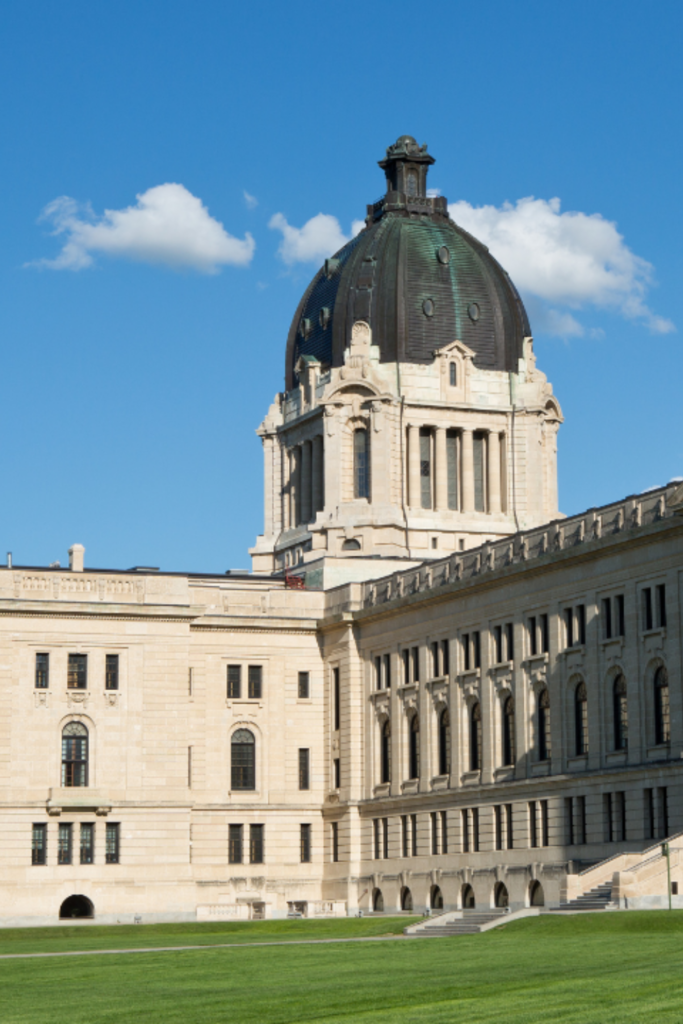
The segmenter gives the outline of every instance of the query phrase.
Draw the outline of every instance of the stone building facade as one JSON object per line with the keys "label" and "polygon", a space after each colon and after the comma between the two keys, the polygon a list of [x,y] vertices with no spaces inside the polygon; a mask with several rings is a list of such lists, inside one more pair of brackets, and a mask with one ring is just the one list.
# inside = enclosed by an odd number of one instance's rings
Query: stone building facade
{"label": "stone building facade", "polygon": [[253,550],[254,572],[220,576],[86,569],[81,545],[71,547],[69,567],[0,566],[0,704],[1,924],[48,923],[75,915],[103,921],[222,919],[493,906],[559,905],[588,883],[629,870],[612,891],[632,905],[658,905],[660,882],[638,889],[638,857],[683,829],[681,643],[683,486],[674,484],[566,519],[557,509],[556,440],[562,412],[535,360],[527,318],[514,286],[482,245],[448,219],[445,199],[426,195],[429,153],[406,136],[386,151],[387,196],[369,207],[365,230],[321,269],[302,299],[288,337],[284,390],[261,425],[265,465],[265,527]]}

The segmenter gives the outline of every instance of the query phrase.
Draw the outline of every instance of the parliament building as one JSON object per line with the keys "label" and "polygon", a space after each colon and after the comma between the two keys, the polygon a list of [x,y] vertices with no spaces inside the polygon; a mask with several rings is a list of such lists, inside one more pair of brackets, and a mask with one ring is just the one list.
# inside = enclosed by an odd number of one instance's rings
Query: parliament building
{"label": "parliament building", "polygon": [[[483,245],[449,218],[446,199],[426,189],[432,155],[406,135],[385,152],[385,197],[367,208],[365,228],[318,270],[296,310],[286,343],[285,382],[258,429],[264,452],[265,527],[252,549],[253,571],[220,575],[88,568],[81,544],[71,546],[68,567],[0,566],[0,925],[47,924],[76,917],[104,922],[212,920],[497,908],[554,907],[608,882],[613,906],[660,906],[683,879],[675,835],[683,831],[683,694],[682,681],[683,484],[674,483],[566,518],[558,510],[556,445],[562,409],[536,359],[526,310],[510,277]],[[658,849],[671,839],[671,890]]]}

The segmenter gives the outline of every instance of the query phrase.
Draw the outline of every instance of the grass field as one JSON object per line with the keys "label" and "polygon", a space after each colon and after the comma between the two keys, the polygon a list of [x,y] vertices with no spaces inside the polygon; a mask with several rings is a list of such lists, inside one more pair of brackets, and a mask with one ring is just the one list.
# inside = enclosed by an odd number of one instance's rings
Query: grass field
{"label": "grass field", "polygon": [[[7,961],[0,962],[0,1019],[3,1024],[192,1024],[287,1024],[292,1021],[330,1024],[451,1024],[562,1022],[566,1024],[679,1024],[683,1019],[683,911],[592,914],[562,918],[545,916],[518,921],[481,935],[448,939],[262,947],[248,946],[249,940],[311,937],[322,924],[326,938],[383,926],[386,933],[397,926],[389,921],[288,922],[268,923],[249,925],[183,926],[154,929],[160,945],[182,944],[190,933],[206,941],[233,941],[242,930],[244,944],[239,948]],[[64,929],[65,936],[35,935],[35,944],[86,948],[93,929]],[[107,948],[121,948],[124,928],[98,929],[98,938],[112,936]],[[27,932],[13,932],[8,944],[23,942]],[[153,928],[139,927],[136,931],[149,938]]]}

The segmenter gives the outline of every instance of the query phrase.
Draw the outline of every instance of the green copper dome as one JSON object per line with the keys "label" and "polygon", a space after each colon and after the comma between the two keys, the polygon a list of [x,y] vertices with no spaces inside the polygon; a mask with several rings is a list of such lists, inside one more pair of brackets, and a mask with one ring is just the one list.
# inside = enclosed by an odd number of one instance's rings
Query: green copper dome
{"label": "green copper dome", "polygon": [[516,370],[524,337],[531,335],[525,308],[511,280],[485,246],[449,218],[446,197],[428,197],[426,186],[427,171],[434,158],[410,136],[402,136],[379,164],[386,172],[387,192],[383,199],[367,208],[366,227],[320,268],[301,300],[289,332],[286,359],[286,389],[297,384],[295,366],[301,355],[317,358],[324,367],[343,365],[343,353],[350,341],[352,324],[359,319],[369,322],[382,362],[431,363],[434,351],[457,339],[473,349],[475,366],[493,370]]}

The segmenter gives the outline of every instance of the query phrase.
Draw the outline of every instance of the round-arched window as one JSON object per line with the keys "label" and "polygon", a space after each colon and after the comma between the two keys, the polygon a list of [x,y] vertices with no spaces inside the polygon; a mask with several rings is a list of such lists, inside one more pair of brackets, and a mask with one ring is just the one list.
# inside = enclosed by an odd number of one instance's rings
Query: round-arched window
{"label": "round-arched window", "polygon": [[88,730],[83,724],[75,721],[67,723],[62,732],[62,762],[61,783],[62,787],[86,787],[88,783]]}
{"label": "round-arched window", "polygon": [[231,790],[255,790],[255,739],[253,733],[247,729],[238,729],[233,735],[231,741]]}
{"label": "round-arched window", "polygon": [[500,882],[495,886],[494,897],[495,908],[507,908],[509,904],[509,898],[508,891],[504,883]]}

